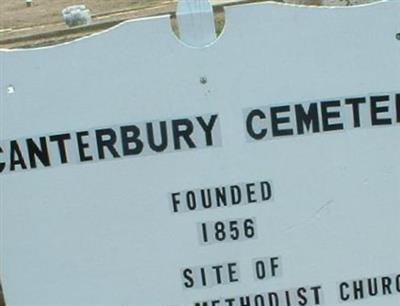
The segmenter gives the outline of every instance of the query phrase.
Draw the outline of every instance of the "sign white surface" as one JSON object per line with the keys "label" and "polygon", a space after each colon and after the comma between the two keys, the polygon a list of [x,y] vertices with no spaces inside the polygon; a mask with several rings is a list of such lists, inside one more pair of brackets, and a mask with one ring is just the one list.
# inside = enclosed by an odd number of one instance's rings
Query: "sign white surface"
{"label": "sign white surface", "polygon": [[373,5],[341,9],[295,7],[275,4],[256,4],[227,8],[225,32],[212,46],[197,49],[184,46],[171,33],[169,16],[128,22],[104,33],[64,45],[33,50],[1,51],[0,187],[1,193],[1,276],[8,306],[103,305],[285,306],[294,305],[327,305],[398,306],[400,301],[400,41],[395,38],[400,31],[400,2],[392,1]]}

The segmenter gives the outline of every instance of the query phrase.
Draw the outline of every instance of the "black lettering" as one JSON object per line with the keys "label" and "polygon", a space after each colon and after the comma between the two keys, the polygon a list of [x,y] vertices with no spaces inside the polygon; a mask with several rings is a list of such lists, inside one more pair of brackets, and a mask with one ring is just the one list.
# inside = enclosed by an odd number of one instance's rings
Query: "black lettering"
{"label": "black lettering", "polygon": [[361,280],[357,281],[354,281],[353,284],[353,292],[355,300],[362,299],[364,298],[364,296],[363,281]]}
{"label": "black lettering", "polygon": [[377,278],[372,278],[374,279],[368,279],[368,291],[370,296],[376,296],[378,293],[378,289]]}
{"label": "black lettering", "polygon": [[304,306],[307,305],[307,299],[306,295],[307,289],[303,287],[302,287],[297,290],[297,294],[298,298],[299,298],[298,303],[300,306]]}
{"label": "black lettering", "polygon": [[271,276],[274,277],[276,276],[276,272],[279,267],[279,264],[277,262],[279,261],[279,257],[272,257],[271,259],[270,257],[271,271]]}
{"label": "black lettering", "polygon": [[318,112],[318,107],[317,103],[311,103],[309,106],[308,111],[305,110],[303,105],[299,104],[295,105],[295,111],[297,126],[297,133],[302,136],[305,132],[304,128],[305,126],[308,132],[312,128],[312,133],[316,133],[320,132],[320,128]]}
{"label": "black lettering", "polygon": [[120,156],[115,147],[116,142],[117,140],[116,133],[113,129],[109,128],[105,128],[107,129],[100,129],[95,131],[96,137],[97,147],[98,151],[99,159],[105,159],[105,150],[103,149],[107,148],[108,150],[114,158],[119,158]]}
{"label": "black lettering", "polygon": [[354,128],[357,128],[361,126],[360,111],[360,104],[364,104],[366,103],[366,99],[365,97],[362,97],[358,98],[353,98],[345,99],[345,103],[346,105],[350,105],[352,106],[353,118],[353,124]]}
{"label": "black lettering", "polygon": [[184,269],[183,274],[183,278],[185,279],[184,284],[185,287],[188,288],[193,288],[194,284],[194,282],[193,273],[191,269]]}
{"label": "black lettering", "polygon": [[265,181],[263,182],[261,182],[261,191],[262,201],[267,201],[271,199],[272,195],[272,191],[271,184],[269,182]]}
{"label": "black lettering", "polygon": [[341,283],[339,287],[340,289],[340,297],[341,301],[348,301],[350,298],[350,294],[345,294],[345,289],[349,289],[350,287],[346,282],[342,282],[344,283]]}
{"label": "black lettering", "polygon": [[71,135],[69,134],[61,134],[59,135],[54,135],[49,137],[50,142],[54,142],[53,141],[57,142],[59,154],[60,156],[60,160],[62,164],[68,163],[67,153],[65,143],[66,140],[70,140],[71,139]]}
{"label": "black lettering", "polygon": [[161,121],[160,123],[159,121],[160,131],[160,144],[156,144],[155,141],[155,137],[154,133],[153,124],[152,123],[148,123],[146,124],[147,128],[147,133],[148,137],[149,145],[152,150],[156,152],[162,152],[167,148],[168,144],[167,128],[167,124],[166,121]]}
{"label": "black lettering", "polygon": [[[139,139],[140,133],[140,129],[135,125],[132,125],[128,126],[123,126],[120,128],[121,134],[121,138],[123,153],[124,156],[138,155],[139,154],[143,151],[144,146],[143,142]],[[134,148],[131,147],[131,144],[135,144]]]}
{"label": "black lettering", "polygon": [[228,276],[229,282],[238,282],[239,280],[240,279],[236,276],[237,272],[237,264],[235,263],[228,263]]}
{"label": "black lettering", "polygon": [[265,264],[262,260],[259,260],[255,262],[255,271],[256,277],[258,280],[262,280],[266,278],[267,276]]}
{"label": "black lettering", "polygon": [[201,276],[202,286],[205,287],[207,286],[207,278],[205,268],[200,268],[200,272]]}
{"label": "black lettering", "polygon": [[400,294],[400,274],[396,276],[396,289]]}
{"label": "black lettering", "polygon": [[383,295],[392,294],[391,286],[392,282],[392,281],[390,277],[383,277],[382,280],[382,285]]}
{"label": "black lettering", "polygon": [[233,306],[235,301],[235,298],[227,298],[226,300],[225,298],[225,303],[229,304],[226,306]]}
{"label": "black lettering", "polygon": [[14,140],[10,142],[10,171],[15,171],[15,167],[18,165],[23,169],[27,169],[26,163],[25,162],[21,151],[17,141],[15,140]]}
{"label": "black lettering", "polygon": [[254,303],[255,305],[253,306],[265,306],[265,304],[264,297],[261,295],[259,294],[255,296],[254,299]]}
{"label": "black lettering", "polygon": [[[6,166],[5,162],[0,162],[0,172],[1,174],[4,170]],[[0,154],[4,153],[4,152],[1,146],[0,147]]]}
{"label": "black lettering", "polygon": [[271,293],[268,293],[269,306],[279,306],[279,298],[278,294],[274,292],[269,292]]}
{"label": "black lettering", "polygon": [[255,184],[253,183],[248,183],[250,184],[246,184],[247,198],[248,203],[253,203],[257,202],[257,199],[254,197],[255,193]]}
{"label": "black lettering", "polygon": [[338,123],[334,124],[330,123],[330,119],[339,118],[340,118],[341,115],[339,111],[329,111],[329,108],[338,107],[342,106],[340,100],[336,100],[334,101],[326,101],[321,103],[321,110],[323,127],[323,131],[327,131],[342,130],[344,129],[344,125],[342,123]]}
{"label": "black lettering", "polygon": [[88,143],[84,143],[83,138],[84,137],[89,135],[89,132],[87,131],[82,131],[76,133],[78,148],[80,160],[82,162],[90,161],[93,160],[93,157],[85,154],[85,149],[90,147]]}
{"label": "black lettering", "polygon": [[191,135],[193,132],[194,126],[193,128],[193,123],[188,119],[178,119],[172,121],[172,125],[174,142],[174,146],[176,150],[180,150],[182,148],[181,141],[182,138],[185,141],[189,148],[195,148],[196,146],[192,139],[191,140]]}
{"label": "black lettering", "polygon": [[204,208],[211,208],[212,206],[211,192],[210,189],[203,189],[200,191],[201,195],[202,203]]}
{"label": "black lettering", "polygon": [[396,94],[396,109],[397,111],[396,110],[397,117],[396,115],[397,119],[397,122],[400,123],[400,94]]}
{"label": "black lettering", "polygon": [[252,138],[256,140],[260,140],[267,136],[267,128],[263,128],[258,132],[257,133],[254,129],[253,122],[256,117],[260,119],[265,119],[266,117],[265,113],[261,110],[259,109],[255,109],[250,112],[247,117],[246,122],[246,126],[247,132]]}
{"label": "black lettering", "polygon": [[281,117],[277,114],[289,112],[290,110],[290,106],[288,105],[284,105],[286,106],[280,106],[272,107],[270,108],[271,116],[272,133],[274,137],[277,136],[289,136],[294,134],[293,129],[280,129],[279,126],[281,124],[290,123],[290,117]]}
{"label": "black lettering", "polygon": [[190,210],[195,210],[197,205],[196,204],[196,200],[195,193],[192,191],[188,191],[186,195],[186,199],[187,205]]}
{"label": "black lettering", "polygon": [[211,116],[209,121],[207,124],[202,117],[196,117],[197,120],[205,133],[206,145],[208,146],[212,146],[213,144],[212,129],[213,129],[215,124],[218,117],[218,116],[219,115],[215,114]]}
{"label": "black lettering", "polygon": [[216,188],[216,198],[217,206],[220,207],[221,207],[221,205],[227,206],[226,188],[227,187],[223,187],[219,188]]}
{"label": "black lettering", "polygon": [[245,297],[240,297],[240,306],[252,306],[251,304],[250,297],[248,296],[243,296]]}
{"label": "black lettering", "polygon": [[386,113],[390,110],[388,106],[378,106],[378,103],[382,102],[386,102],[390,101],[390,97],[389,95],[385,95],[383,96],[372,96],[370,100],[371,104],[371,124],[374,126],[387,125],[391,125],[393,121],[389,118],[378,118],[378,114],[382,113]]}
{"label": "black lettering", "polygon": [[241,191],[239,186],[235,185],[234,185],[230,187],[231,195],[231,199],[232,205],[236,205],[240,203],[241,201]]}
{"label": "black lettering", "polygon": [[40,147],[35,143],[33,139],[29,138],[30,139],[26,139],[26,143],[29,157],[30,165],[31,169],[37,168],[36,159],[39,159],[42,164],[46,167],[50,166],[50,159],[47,145],[46,138],[44,137],[40,137],[39,139],[40,143]]}
{"label": "black lettering", "polygon": [[285,291],[286,303],[287,306],[291,306],[292,305],[291,302],[290,293],[289,291]]}
{"label": "black lettering", "polygon": [[322,294],[321,292],[322,288],[321,286],[317,286],[309,288],[314,292],[314,299],[315,305],[320,305],[322,300],[321,298]]}
{"label": "black lettering", "polygon": [[213,269],[215,272],[216,280],[217,284],[221,284],[222,282],[221,269],[224,267],[221,265],[217,265],[219,266],[212,266],[211,269]]}
{"label": "black lettering", "polygon": [[180,195],[180,193],[173,193],[172,195],[172,199],[173,209],[174,213],[178,212],[178,204],[180,204],[180,202],[178,198],[176,197]]}

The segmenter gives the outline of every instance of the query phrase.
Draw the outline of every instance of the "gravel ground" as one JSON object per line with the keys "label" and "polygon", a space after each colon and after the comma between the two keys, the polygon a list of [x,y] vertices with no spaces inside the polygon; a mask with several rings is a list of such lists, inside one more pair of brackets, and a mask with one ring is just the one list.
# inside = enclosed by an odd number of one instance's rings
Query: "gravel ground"
{"label": "gravel ground", "polygon": [[172,0],[97,0],[33,0],[32,7],[26,7],[24,0],[1,0],[0,9],[2,11],[1,18],[1,28],[5,29],[10,28],[19,28],[32,26],[40,24],[42,25],[55,23],[63,21],[61,13],[62,9],[68,6],[78,4],[84,4],[90,9],[93,14],[102,14],[112,11],[116,11],[124,9],[137,9],[159,5],[166,2],[169,3],[175,2]]}

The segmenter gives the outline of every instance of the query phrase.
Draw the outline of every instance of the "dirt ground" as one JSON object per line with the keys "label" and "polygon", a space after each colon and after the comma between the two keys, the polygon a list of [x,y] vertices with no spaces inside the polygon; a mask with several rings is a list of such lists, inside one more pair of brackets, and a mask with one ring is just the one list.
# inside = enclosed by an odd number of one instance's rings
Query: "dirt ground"
{"label": "dirt ground", "polygon": [[[70,40],[96,32],[103,30],[125,20],[149,16],[172,13],[176,11],[176,0],[66,0],[33,0],[32,7],[27,7],[24,0],[0,0],[0,48],[34,47],[54,44]],[[82,26],[73,28],[69,28],[64,23],[61,12],[63,8],[75,4],[83,4],[90,9],[92,17],[92,24],[88,26]],[[214,5],[229,4],[240,2],[257,2],[263,0],[211,0]]]}
{"label": "dirt ground", "polygon": [[24,0],[1,0],[0,8],[1,24],[0,28],[4,29],[13,28],[21,28],[41,24],[51,24],[63,21],[61,13],[62,9],[68,6],[78,4],[83,4],[91,10],[93,15],[101,14],[128,9],[137,9],[173,3],[173,0],[87,0],[33,0],[32,7],[27,7]]}
{"label": "dirt ground", "polygon": [[[168,7],[172,9],[175,4],[173,0],[75,0],[32,0],[32,7],[27,7],[24,0],[0,0],[0,47],[9,47],[7,46],[2,46],[2,42],[7,39],[22,38],[49,32],[54,31],[69,31],[64,22],[61,11],[66,7],[78,4],[84,4],[90,10],[94,24],[101,23],[112,20],[126,19],[157,14],[163,11]],[[131,12],[131,16],[120,16],[121,11],[126,11]],[[60,35],[65,36],[64,32]]]}

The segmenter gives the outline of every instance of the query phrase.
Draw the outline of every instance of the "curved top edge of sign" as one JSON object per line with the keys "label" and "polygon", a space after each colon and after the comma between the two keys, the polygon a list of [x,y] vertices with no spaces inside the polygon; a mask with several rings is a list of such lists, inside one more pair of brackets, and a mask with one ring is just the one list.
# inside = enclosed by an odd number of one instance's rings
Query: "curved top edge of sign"
{"label": "curved top edge of sign", "polygon": [[[343,5],[311,5],[282,2],[273,2],[268,0],[267,3],[273,4],[277,4],[283,6],[299,7],[304,8],[329,9],[351,9],[363,7],[372,6],[378,5],[384,3],[397,1],[395,0],[376,0],[373,2],[357,4],[353,4],[349,6]],[[251,3],[243,4],[242,6],[257,4],[260,4],[260,2],[255,2],[257,3]]]}
{"label": "curved top edge of sign", "polygon": [[400,1],[382,0],[381,1],[351,6],[313,6],[285,3],[273,2],[271,1],[232,5],[224,7],[226,21],[224,29],[218,38],[213,42],[202,47],[194,47],[186,44],[176,37],[172,29],[170,22],[171,15],[167,14],[134,19],[124,21],[116,25],[104,30],[66,42],[48,46],[29,48],[16,48],[14,49],[0,48],[0,53],[8,53],[37,52],[43,50],[62,48],[68,46],[75,45],[114,33],[121,30],[124,30],[128,27],[150,27],[154,30],[155,29],[164,35],[169,36],[176,44],[188,49],[206,49],[216,44],[221,38],[229,33],[229,29],[234,23],[235,15],[240,14],[242,10],[255,8],[260,9],[261,5],[264,8],[272,8],[279,10],[294,10],[319,12],[326,11],[330,11],[334,10],[339,12],[383,7],[387,5],[400,4]]}

